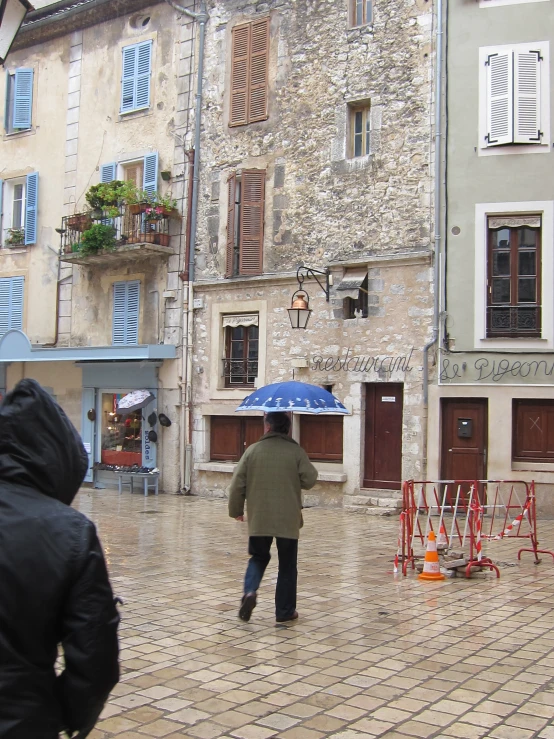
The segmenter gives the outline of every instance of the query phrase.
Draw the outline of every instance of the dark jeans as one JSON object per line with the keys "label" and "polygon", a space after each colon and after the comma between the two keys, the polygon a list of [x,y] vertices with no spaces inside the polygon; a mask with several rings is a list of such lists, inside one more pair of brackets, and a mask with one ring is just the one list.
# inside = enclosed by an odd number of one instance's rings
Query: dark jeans
{"label": "dark jeans", "polygon": [[[275,595],[276,619],[292,617],[296,607],[298,539],[276,538],[279,563],[277,584]],[[270,550],[274,537],[254,537],[250,536],[248,551],[251,556],[246,571],[244,585],[244,593],[257,592],[267,566],[271,558]]]}

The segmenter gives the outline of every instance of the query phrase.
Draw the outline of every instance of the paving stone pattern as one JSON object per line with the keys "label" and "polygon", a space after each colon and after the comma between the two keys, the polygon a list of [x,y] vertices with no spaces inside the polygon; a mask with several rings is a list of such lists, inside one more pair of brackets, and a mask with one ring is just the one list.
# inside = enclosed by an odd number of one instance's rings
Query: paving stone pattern
{"label": "paving stone pattern", "polygon": [[[530,555],[516,567],[517,541],[489,544],[490,556],[512,566],[501,566],[501,580],[488,576],[431,583],[391,575],[397,536],[396,520],[364,517],[340,510],[306,509],[299,556],[299,621],[289,626],[275,626],[273,604],[277,557],[270,563],[251,622],[245,625],[236,618],[246,557],[247,528],[227,518],[225,501],[163,495],[157,498],[106,491],[82,490],[75,505],[97,523],[106,552],[115,592],[127,601],[121,609],[122,678],[90,739],[192,738],[281,739],[342,739],[456,737],[471,739],[554,739],[554,563],[547,557],[537,568]],[[554,545],[551,523],[542,524],[544,545]]]}

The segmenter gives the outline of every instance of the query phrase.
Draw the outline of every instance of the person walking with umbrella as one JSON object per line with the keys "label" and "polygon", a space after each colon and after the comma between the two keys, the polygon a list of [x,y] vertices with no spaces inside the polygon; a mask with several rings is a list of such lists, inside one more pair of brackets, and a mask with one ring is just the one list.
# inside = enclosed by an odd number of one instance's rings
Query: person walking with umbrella
{"label": "person walking with umbrella", "polygon": [[244,580],[244,592],[239,611],[239,618],[247,623],[257,602],[257,592],[271,556],[270,550],[275,537],[279,561],[278,577],[275,595],[276,622],[281,623],[297,620],[298,616],[296,608],[297,586],[297,558],[299,533],[303,524],[301,490],[309,490],[316,484],[318,473],[305,452],[289,435],[291,420],[285,412],[271,412],[265,416],[264,437],[247,449],[236,467],[229,490],[229,516],[239,521],[244,521],[244,511],[246,502],[249,534],[248,550],[250,557]]}

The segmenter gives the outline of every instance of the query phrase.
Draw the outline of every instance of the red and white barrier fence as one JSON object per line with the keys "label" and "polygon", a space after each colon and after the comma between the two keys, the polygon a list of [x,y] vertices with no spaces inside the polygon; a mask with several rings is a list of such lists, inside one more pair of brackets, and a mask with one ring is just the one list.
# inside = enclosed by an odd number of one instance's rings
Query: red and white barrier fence
{"label": "red and white barrier fence", "polygon": [[539,549],[534,482],[490,480],[443,480],[439,481],[406,481],[403,485],[403,509],[400,515],[399,538],[394,570],[396,573],[400,565],[405,576],[409,566],[415,567],[415,546],[418,541],[424,548],[429,531],[438,532],[439,540],[446,549],[469,547],[469,560],[466,566],[466,577],[470,576],[472,569],[488,569],[496,572],[499,578],[499,569],[483,552],[483,541],[498,541],[508,537],[528,539],[531,545],[518,551],[518,560],[523,552],[533,552],[536,564],[540,563],[539,554],[550,554],[554,559],[554,551]]}

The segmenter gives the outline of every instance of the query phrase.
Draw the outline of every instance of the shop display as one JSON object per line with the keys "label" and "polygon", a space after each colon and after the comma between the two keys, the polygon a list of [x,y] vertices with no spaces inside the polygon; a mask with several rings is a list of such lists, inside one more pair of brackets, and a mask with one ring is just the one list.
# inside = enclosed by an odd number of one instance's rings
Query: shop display
{"label": "shop display", "polygon": [[142,464],[142,414],[140,410],[129,413],[124,416],[118,412],[118,403],[125,394],[102,393],[102,440],[101,461],[103,465],[132,466]]}

